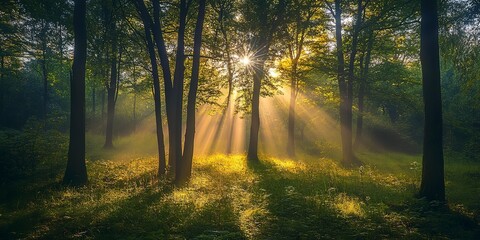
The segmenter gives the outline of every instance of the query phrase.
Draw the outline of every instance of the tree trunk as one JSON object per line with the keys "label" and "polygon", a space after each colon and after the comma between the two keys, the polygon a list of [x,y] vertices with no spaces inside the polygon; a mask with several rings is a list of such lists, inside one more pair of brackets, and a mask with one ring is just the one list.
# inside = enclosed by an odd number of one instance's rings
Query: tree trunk
{"label": "tree trunk", "polygon": [[186,18],[188,10],[186,0],[181,0],[180,3],[179,27],[178,32],[177,46],[175,68],[173,86],[173,124],[172,134],[168,137],[170,137],[169,161],[175,162],[175,175],[181,175],[183,163],[182,154],[182,136],[183,110],[183,98],[184,76],[185,67],[184,63],[185,59],[185,38]]}
{"label": "tree trunk", "polygon": [[107,114],[106,133],[105,142],[103,147],[107,149],[113,148],[113,128],[115,109],[115,99],[117,84],[117,62],[116,49],[116,45],[115,40],[112,46],[112,53],[113,51],[111,62],[111,69],[110,80],[109,84],[107,88]]}
{"label": "tree trunk", "polygon": [[250,134],[248,151],[247,156],[247,160],[254,162],[258,161],[258,137],[260,126],[260,115],[259,107],[261,87],[261,82],[265,74],[264,69],[265,65],[266,57],[268,53],[268,48],[267,41],[265,36],[260,36],[258,41],[258,45],[253,49],[258,49],[258,54],[254,58],[258,59],[258,63],[254,70],[253,81],[253,93],[252,100],[251,119]]}
{"label": "tree trunk", "polygon": [[289,110],[288,121],[288,133],[287,152],[289,157],[294,158],[295,156],[295,109],[296,101],[297,81],[298,79],[296,78],[297,72],[297,63],[293,62],[292,72],[293,76],[291,80],[290,81],[290,91],[291,89],[290,98]]}
{"label": "tree trunk", "polygon": [[337,74],[340,96],[340,121],[342,146],[343,160],[344,162],[348,162],[352,159],[351,138],[348,137],[352,135],[348,133],[348,126],[347,115],[346,115],[348,103],[347,86],[345,79],[345,67],[343,51],[342,33],[341,16],[341,11],[340,0],[335,0],[335,28],[337,51],[337,59],[338,63],[337,68]]}
{"label": "tree trunk", "polygon": [[191,176],[193,154],[194,150],[195,121],[196,101],[199,77],[200,59],[202,40],[203,23],[205,16],[205,0],[199,0],[199,6],[196,27],[195,26],[194,43],[193,58],[191,79],[189,92],[188,94],[187,117],[185,140],[182,165],[177,167],[181,170],[179,175],[176,175],[176,184],[181,185],[188,181]]}
{"label": "tree trunk", "polygon": [[95,119],[96,109],[96,89],[95,85],[93,85],[92,90],[92,115],[93,119]]}
{"label": "tree trunk", "polygon": [[[154,102],[155,108],[156,130],[157,141],[158,157],[159,164],[158,171],[159,176],[165,175],[166,171],[166,167],[165,146],[163,132],[163,125],[161,113],[161,102],[160,83],[158,71],[157,62],[155,51],[154,43],[152,39],[152,32],[154,27],[151,21],[147,10],[145,5],[143,1],[139,0],[137,2],[137,7],[139,10],[144,26],[145,37],[151,65],[152,69],[153,87]],[[135,117],[135,104],[134,106],[134,119]]]}
{"label": "tree trunk", "polygon": [[[137,95],[136,97],[136,92],[134,92],[133,107],[133,131],[135,134],[136,130],[136,99]],[[163,129],[162,131],[162,141],[163,139]]]}
{"label": "tree trunk", "polygon": [[1,125],[5,124],[6,120],[6,118],[4,112],[4,93],[5,89],[4,84],[4,80],[5,62],[5,56],[3,55],[1,56],[0,67],[1,67],[0,70],[0,125]]}
{"label": "tree trunk", "polygon": [[349,65],[347,83],[347,92],[345,108],[345,121],[343,124],[345,129],[344,132],[345,136],[344,145],[344,153],[343,164],[348,165],[359,164],[358,160],[355,157],[353,151],[353,139],[352,135],[353,133],[352,129],[353,117],[352,109],[353,103],[353,85],[355,78],[354,71],[355,63],[355,59],[357,51],[358,43],[358,35],[359,35],[362,17],[362,0],[358,0],[357,5],[357,18],[354,26],[352,40],[352,45],[349,60]]}
{"label": "tree trunk", "polygon": [[102,87],[101,98],[101,116],[102,128],[102,132],[104,128],[105,111],[105,90],[107,90]]}
{"label": "tree trunk", "polygon": [[354,146],[358,146],[362,143],[363,127],[364,104],[364,100],[366,89],[366,83],[368,76],[370,62],[371,56],[371,52],[373,45],[374,40],[373,31],[370,31],[365,59],[363,70],[360,79],[359,91],[358,96],[358,113],[357,120],[356,137]]}
{"label": "tree trunk", "polygon": [[88,179],[85,161],[85,73],[87,40],[86,31],[86,0],[75,0],[74,13],[74,53],[73,72],[71,80],[71,105],[70,128],[70,136],[67,166],[63,180],[64,184],[69,184],[77,186],[86,184]]}
{"label": "tree trunk", "polygon": [[42,70],[43,86],[43,113],[44,127],[46,127],[47,118],[48,110],[48,75],[46,63],[47,59],[47,35],[46,37],[47,31],[47,24],[44,19],[42,21],[41,39],[42,43],[42,55],[41,66]]}
{"label": "tree trunk", "polygon": [[445,195],[444,170],[442,122],[442,107],[441,92],[438,35],[438,23],[437,0],[421,0],[421,53],[420,53],[422,69],[423,97],[425,106],[425,121],[423,150],[422,173],[422,179],[419,194],[420,197],[424,197],[430,200],[445,201]]}

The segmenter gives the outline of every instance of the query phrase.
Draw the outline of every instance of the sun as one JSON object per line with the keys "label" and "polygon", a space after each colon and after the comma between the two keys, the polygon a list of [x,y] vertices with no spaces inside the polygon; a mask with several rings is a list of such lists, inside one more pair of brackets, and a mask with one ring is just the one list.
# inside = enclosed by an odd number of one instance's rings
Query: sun
{"label": "sun", "polygon": [[251,59],[247,56],[243,56],[239,61],[242,65],[247,66],[251,64]]}

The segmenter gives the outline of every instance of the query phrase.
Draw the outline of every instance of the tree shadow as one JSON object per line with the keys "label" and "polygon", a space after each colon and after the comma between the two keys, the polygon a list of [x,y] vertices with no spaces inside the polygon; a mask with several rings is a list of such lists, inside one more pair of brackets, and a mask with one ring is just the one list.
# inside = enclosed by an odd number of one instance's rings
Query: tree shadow
{"label": "tree shadow", "polygon": [[[478,239],[479,233],[479,225],[470,217],[463,213],[447,208],[426,208],[425,204],[415,202],[412,193],[361,179],[353,176],[336,176],[333,180],[327,176],[312,176],[308,172],[298,173],[292,173],[278,170],[272,163],[266,160],[262,160],[258,162],[248,163],[249,168],[259,177],[258,188],[269,196],[268,207],[269,212],[273,215],[272,220],[262,232],[262,237],[277,239],[317,239],[358,238],[362,239],[389,238],[453,238]],[[344,210],[348,213],[349,209],[357,206],[359,213],[355,214],[343,214]]]}

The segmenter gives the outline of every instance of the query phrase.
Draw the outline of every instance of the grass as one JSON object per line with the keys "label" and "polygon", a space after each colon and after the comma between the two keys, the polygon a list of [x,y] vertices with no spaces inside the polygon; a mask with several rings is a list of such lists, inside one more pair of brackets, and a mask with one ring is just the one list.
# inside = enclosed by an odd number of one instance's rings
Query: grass
{"label": "grass", "polygon": [[141,142],[126,138],[117,142],[117,150],[101,151],[101,138],[89,136],[90,142],[87,165],[90,179],[88,186],[80,188],[67,188],[59,184],[63,173],[64,163],[48,164],[49,177],[43,178],[42,167],[34,178],[27,178],[2,187],[0,198],[0,239],[63,239],[67,238],[90,239],[370,239],[480,239],[479,221],[480,199],[479,179],[480,163],[469,162],[453,155],[446,158],[446,175],[448,207],[412,198],[419,184],[421,157],[395,153],[361,152],[357,155],[366,165],[355,169],[343,169],[335,158],[304,155],[296,161],[265,156],[259,163],[248,164],[242,155],[217,155],[195,158],[193,176],[189,184],[182,188],[176,188],[164,181],[159,181],[155,175],[157,164],[154,151],[150,150]]}

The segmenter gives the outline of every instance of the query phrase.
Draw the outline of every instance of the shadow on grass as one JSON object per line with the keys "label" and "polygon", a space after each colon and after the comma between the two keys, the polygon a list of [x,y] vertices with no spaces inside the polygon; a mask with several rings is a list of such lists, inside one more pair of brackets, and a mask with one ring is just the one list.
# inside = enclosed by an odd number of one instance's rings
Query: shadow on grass
{"label": "shadow on grass", "polygon": [[406,189],[390,187],[353,176],[337,176],[333,178],[326,176],[311,176],[308,171],[301,173],[294,173],[279,171],[269,160],[262,160],[258,162],[249,163],[248,167],[259,177],[258,187],[269,195],[268,208],[274,219],[262,233],[263,238],[282,239],[345,239],[408,238],[448,238],[479,239],[479,225],[472,218],[463,213],[446,208],[433,208],[431,203],[413,199],[413,192]]}
{"label": "shadow on grass", "polygon": [[[354,170],[346,170],[327,164],[331,169],[315,169],[316,164],[309,164],[300,169],[301,161],[292,162],[293,169],[283,160],[262,159],[258,162],[244,164],[245,159],[222,156],[205,160],[195,168],[194,179],[186,188],[174,188],[169,184],[155,180],[155,167],[143,168],[155,161],[137,161],[127,166],[121,165],[113,167],[109,164],[95,165],[95,173],[89,186],[82,188],[65,188],[50,182],[30,188],[44,192],[39,195],[32,194],[22,206],[15,208],[15,198],[7,205],[2,201],[1,209],[8,213],[0,217],[0,239],[34,238],[51,239],[79,238],[118,239],[317,239],[378,239],[395,238],[399,239],[446,238],[479,239],[479,225],[466,213],[454,208],[449,209],[409,197],[414,195],[403,182],[392,186],[382,182],[387,178],[371,178]],[[136,163],[140,164],[135,170],[131,169]],[[125,170],[133,170],[131,175]]]}

